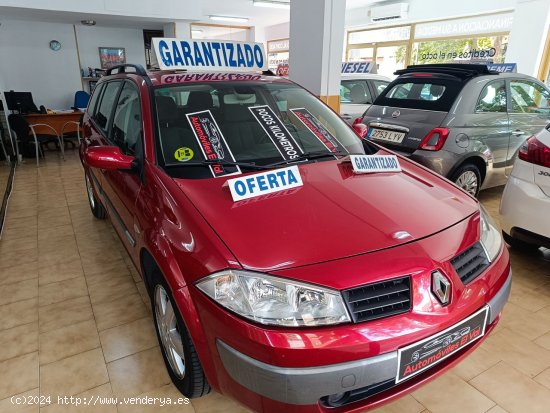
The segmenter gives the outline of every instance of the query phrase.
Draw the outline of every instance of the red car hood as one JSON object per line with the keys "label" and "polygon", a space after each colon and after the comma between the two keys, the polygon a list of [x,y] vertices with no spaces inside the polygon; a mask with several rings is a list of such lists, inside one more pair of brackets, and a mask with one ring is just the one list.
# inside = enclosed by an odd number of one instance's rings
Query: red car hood
{"label": "red car hood", "polygon": [[262,271],[270,271],[322,262],[388,248],[432,235],[459,222],[478,210],[477,202],[445,181],[407,161],[401,160],[402,173],[353,174],[350,163],[331,161],[300,165],[303,187],[237,202],[233,201],[224,178],[191,180],[174,179],[182,190],[191,200],[239,261],[244,268]]}

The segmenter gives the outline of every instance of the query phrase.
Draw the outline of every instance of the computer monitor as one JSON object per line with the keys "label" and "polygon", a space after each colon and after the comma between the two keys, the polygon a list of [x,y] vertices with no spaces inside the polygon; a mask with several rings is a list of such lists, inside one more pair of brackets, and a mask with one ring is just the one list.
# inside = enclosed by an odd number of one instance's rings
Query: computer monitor
{"label": "computer monitor", "polygon": [[17,111],[22,114],[33,113],[40,113],[34,102],[31,92],[20,92],[10,91],[4,93],[8,110],[13,111]]}

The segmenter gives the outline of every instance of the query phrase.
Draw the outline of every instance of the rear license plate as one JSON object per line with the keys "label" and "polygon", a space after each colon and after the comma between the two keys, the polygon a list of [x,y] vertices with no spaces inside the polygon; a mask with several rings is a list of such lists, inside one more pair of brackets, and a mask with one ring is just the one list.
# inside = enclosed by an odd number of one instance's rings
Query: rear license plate
{"label": "rear license plate", "polygon": [[488,308],[486,305],[484,308],[457,324],[435,335],[398,350],[398,370],[396,383],[406,380],[418,374],[440,362],[483,336],[485,333],[486,322],[488,314]]}
{"label": "rear license plate", "polygon": [[393,143],[401,143],[405,137],[405,133],[403,132],[394,131],[381,129],[371,128],[370,130],[369,137],[372,139],[390,142]]}

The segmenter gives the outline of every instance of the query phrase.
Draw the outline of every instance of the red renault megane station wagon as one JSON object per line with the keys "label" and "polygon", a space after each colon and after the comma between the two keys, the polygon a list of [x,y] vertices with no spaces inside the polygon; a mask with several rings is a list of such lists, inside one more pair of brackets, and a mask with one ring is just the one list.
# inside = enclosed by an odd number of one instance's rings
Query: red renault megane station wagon
{"label": "red renault megane station wagon", "polygon": [[149,290],[155,325],[166,366],[175,385],[186,397],[199,397],[214,389],[259,412],[286,412],[359,411],[378,406],[404,394],[440,374],[473,351],[496,326],[512,286],[509,256],[497,228],[477,201],[450,182],[423,167],[364,139],[319,99],[291,81],[267,73],[145,71],[140,66],[124,65],[112,69],[99,81],[83,119],[84,139],[80,150],[92,213],[98,218],[109,217]]}

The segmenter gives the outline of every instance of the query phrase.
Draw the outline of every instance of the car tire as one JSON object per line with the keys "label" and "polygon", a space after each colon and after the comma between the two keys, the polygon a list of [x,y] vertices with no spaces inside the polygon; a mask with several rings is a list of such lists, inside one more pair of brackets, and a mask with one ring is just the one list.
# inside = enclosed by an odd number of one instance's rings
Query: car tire
{"label": "car tire", "polygon": [[183,395],[189,398],[197,398],[208,394],[211,389],[203,370],[192,340],[172,296],[171,291],[166,282],[158,270],[153,274],[151,290],[152,294],[151,298],[155,328],[166,367],[173,383]]}
{"label": "car tire", "polygon": [[105,209],[97,199],[96,199],[91,183],[88,173],[85,173],[86,189],[88,197],[90,208],[94,217],[98,219],[105,219],[107,214]]}
{"label": "car tire", "polygon": [[516,238],[514,238],[504,232],[502,232],[503,237],[505,241],[508,245],[514,249],[521,250],[519,251],[533,252],[537,251],[539,248],[539,246],[535,244],[531,244]]}
{"label": "car tire", "polygon": [[482,183],[481,178],[481,174],[477,166],[468,162],[467,164],[461,165],[452,175],[450,179],[452,181],[458,186],[474,197],[477,197]]}

